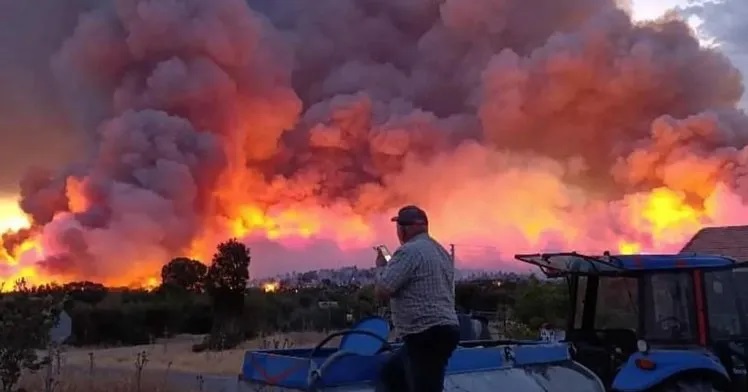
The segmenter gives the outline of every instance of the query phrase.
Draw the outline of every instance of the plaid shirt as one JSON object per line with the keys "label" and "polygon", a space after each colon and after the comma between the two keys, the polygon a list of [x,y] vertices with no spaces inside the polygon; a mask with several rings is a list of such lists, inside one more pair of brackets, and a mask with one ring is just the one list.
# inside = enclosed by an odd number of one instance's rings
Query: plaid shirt
{"label": "plaid shirt", "polygon": [[426,233],[416,236],[401,246],[393,255],[391,260],[381,273],[379,280],[380,285],[393,293],[390,302],[393,323],[398,333],[404,335],[419,333],[433,326],[446,325],[459,325],[455,307],[454,264],[448,252]]}

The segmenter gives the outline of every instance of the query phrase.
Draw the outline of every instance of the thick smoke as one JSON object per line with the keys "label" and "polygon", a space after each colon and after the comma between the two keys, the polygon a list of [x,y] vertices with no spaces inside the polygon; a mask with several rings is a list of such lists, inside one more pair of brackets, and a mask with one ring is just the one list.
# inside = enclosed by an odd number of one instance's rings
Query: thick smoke
{"label": "thick smoke", "polygon": [[[241,1],[228,0],[215,2],[189,1],[134,2],[121,0],[81,16],[78,26],[52,60],[53,71],[79,107],[86,107],[85,118],[105,118],[90,132],[89,141],[95,147],[84,161],[57,177],[34,174],[22,183],[23,207],[43,229],[44,266],[54,273],[62,276],[73,273],[100,278],[116,276],[123,283],[185,249],[199,232],[211,207],[210,197],[222,172],[243,165],[244,143],[253,142],[250,131],[260,132],[264,138],[276,138],[290,123],[282,117],[294,118],[299,105],[284,81],[290,79],[281,54],[274,56],[272,30]],[[253,146],[261,153],[275,147],[272,139],[269,146]],[[223,146],[237,146],[235,152]],[[101,104],[85,105],[93,100]]]}
{"label": "thick smoke", "polygon": [[[93,123],[86,141],[92,146],[82,161],[58,173],[32,172],[22,183],[22,205],[41,230],[47,270],[62,275],[80,274],[120,282],[141,277],[172,256],[192,252],[205,258],[216,241],[238,232],[265,253],[255,266],[260,273],[273,271],[279,247],[320,252],[303,261],[329,265],[338,262],[341,250],[348,252],[388,239],[385,215],[402,203],[421,203],[431,213],[435,234],[448,242],[490,245],[491,261],[516,252],[571,248],[583,250],[615,249],[623,238],[653,250],[673,250],[700,225],[726,221],[725,205],[745,210],[748,118],[734,108],[743,93],[739,71],[720,53],[702,48],[685,23],[673,19],[636,26],[614,0],[441,0],[320,0],[316,1],[226,0],[118,0],[81,15],[77,26],[52,59],[52,67],[78,117]],[[704,216],[675,216],[676,229],[653,223],[646,199],[653,193],[680,200]]]}
{"label": "thick smoke", "polygon": [[[745,39],[748,34],[748,3],[740,0],[691,0],[691,5],[684,10],[686,15],[697,16],[700,20],[699,33],[708,39],[713,41],[721,51],[727,54],[744,75],[748,73],[748,44]],[[744,96],[741,104],[742,108],[748,108],[748,97]]]}
{"label": "thick smoke", "polygon": [[74,125],[76,120],[66,109],[65,104],[55,89],[56,83],[49,69],[49,60],[75,26],[79,13],[86,9],[95,0],[43,1],[37,2],[2,0],[0,4],[0,135],[3,141],[0,145],[0,204],[4,197],[14,196],[17,191],[17,181],[30,164],[49,166],[62,164],[81,148],[81,138]]}

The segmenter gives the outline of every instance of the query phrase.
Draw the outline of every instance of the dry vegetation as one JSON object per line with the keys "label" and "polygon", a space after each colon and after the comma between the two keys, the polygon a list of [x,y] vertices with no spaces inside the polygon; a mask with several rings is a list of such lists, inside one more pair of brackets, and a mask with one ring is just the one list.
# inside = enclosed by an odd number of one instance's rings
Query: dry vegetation
{"label": "dry vegetation", "polygon": [[[60,352],[53,361],[52,380],[53,392],[198,392],[203,390],[203,376],[235,376],[240,372],[245,351],[255,349],[266,349],[311,346],[322,340],[327,334],[320,332],[295,332],[291,333],[271,335],[245,342],[235,349],[218,352],[193,353],[191,349],[192,345],[201,341],[203,337],[199,335],[182,335],[169,339],[158,340],[155,344],[127,347],[103,348],[69,348]],[[45,383],[48,374],[43,370],[37,373],[24,375],[19,386],[29,392],[43,391],[47,390]],[[190,373],[177,386],[170,376],[170,372]],[[338,344],[332,340],[331,345]]]}
{"label": "dry vegetation", "polygon": [[[109,378],[98,378],[86,376],[78,373],[70,373],[63,372],[55,378],[60,381],[54,381],[53,392],[199,392],[199,386],[192,389],[186,389],[183,387],[170,387],[166,380],[153,377],[143,379],[139,388],[132,377],[124,377],[115,379]],[[20,386],[24,391],[33,392],[40,392],[45,391],[45,383],[43,373],[25,377],[21,381]]]}
{"label": "dry vegetation", "polygon": [[104,348],[77,348],[71,349],[63,354],[65,365],[86,368],[90,366],[92,352],[94,367],[109,369],[133,369],[137,354],[143,352],[147,353],[148,362],[145,368],[151,370],[171,370],[194,373],[214,375],[227,375],[234,376],[238,374],[242,365],[245,352],[252,349],[260,349],[307,346],[316,344],[324,338],[327,334],[319,332],[295,332],[281,335],[272,335],[245,342],[233,349],[217,352],[194,353],[191,349],[192,345],[201,341],[203,337],[199,335],[182,335],[169,339],[158,340],[155,344],[126,347]]}

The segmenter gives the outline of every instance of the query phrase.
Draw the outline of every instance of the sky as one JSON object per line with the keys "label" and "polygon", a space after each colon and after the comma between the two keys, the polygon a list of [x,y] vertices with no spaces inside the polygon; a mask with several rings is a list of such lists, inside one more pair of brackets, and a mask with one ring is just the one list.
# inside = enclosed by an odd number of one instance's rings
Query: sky
{"label": "sky", "polygon": [[[657,18],[668,10],[678,7],[687,7],[689,0],[631,0],[633,17],[637,20],[644,20]],[[20,217],[21,213],[16,203],[16,195],[10,194],[0,192],[0,232],[10,229],[15,229],[25,225],[24,219]],[[694,25],[699,22],[694,21]]]}
{"label": "sky", "polygon": [[[688,130],[713,124],[703,110],[733,104],[741,94],[734,69],[716,51],[699,51],[688,31],[677,28],[663,36],[654,29],[633,29],[624,15],[610,10],[611,0],[537,0],[553,10],[535,14],[522,0],[503,10],[500,1],[445,0],[437,13],[431,0],[402,2],[426,7],[400,8],[398,0],[359,3],[376,17],[362,19],[360,11],[332,12],[355,1],[323,1],[331,10],[300,0],[296,9],[268,0],[249,0],[283,31],[272,29],[240,0],[214,0],[195,17],[183,12],[174,1],[149,9],[150,2],[125,2],[117,15],[101,11],[82,19],[70,4],[47,0],[48,9],[0,0],[0,15],[15,15],[0,31],[0,129],[13,134],[13,143],[0,144],[0,230],[24,224],[13,212],[20,175],[31,164],[58,169],[68,181],[50,181],[50,174],[34,169],[21,183],[24,205],[41,226],[66,207],[72,211],[44,228],[44,250],[52,249],[51,266],[64,266],[68,253],[94,252],[112,277],[134,261],[161,263],[166,243],[171,251],[187,243],[200,213],[215,219],[216,233],[206,228],[206,237],[220,237],[225,226],[240,234],[266,230],[267,241],[252,242],[254,254],[280,269],[281,253],[288,255],[285,271],[306,264],[331,263],[357,245],[370,257],[369,242],[393,239],[391,232],[360,222],[360,211],[378,211],[402,198],[423,204],[442,224],[438,234],[461,247],[499,242],[504,253],[529,247],[558,248],[588,236],[594,249],[622,241],[626,249],[649,240],[640,218],[661,222],[651,211],[683,203],[668,193],[652,192],[653,207],[639,194],[597,196],[597,192],[634,192],[650,182],[708,197],[693,167],[717,163],[696,159],[723,152],[724,165],[743,165],[736,156],[719,134],[706,143],[697,137],[729,129],[718,127],[683,133],[682,148],[672,150],[663,138],[674,128]],[[746,0],[718,0],[721,4],[700,7],[706,42],[718,42],[730,58],[744,50]],[[636,20],[656,19],[668,10],[701,0],[614,0],[627,5]],[[206,39],[191,40],[207,57],[193,64],[180,62],[188,32]],[[209,211],[186,209],[209,194],[221,208]],[[583,149],[568,144],[570,131],[601,148]],[[143,108],[170,108],[184,115],[183,122]],[[599,219],[621,221],[610,226],[611,235],[598,233]],[[582,14],[594,18],[580,30],[568,29]],[[420,165],[418,160],[400,161],[407,154],[430,156],[430,165]],[[738,113],[720,123],[748,129]],[[87,152],[80,165],[63,165],[77,151]],[[605,158],[622,147],[628,155],[615,164]],[[302,239],[323,238],[330,249],[314,248]],[[219,149],[220,135],[229,135],[236,149]],[[492,53],[494,37],[510,50]],[[227,183],[214,183],[215,173],[225,169]],[[624,37],[610,40],[612,50],[598,42],[601,36]],[[339,179],[328,175],[334,166],[346,168]],[[205,29],[217,17],[227,29]],[[166,30],[174,39],[155,39],[150,36]],[[568,221],[594,231],[570,231]],[[671,164],[670,155],[696,157]],[[169,139],[151,138],[163,126]],[[271,200],[277,211],[257,212]],[[97,128],[102,137],[80,134]],[[270,170],[279,180],[266,183]],[[615,202],[598,209],[598,200]],[[165,50],[177,60],[163,61]],[[220,119],[241,118],[239,125]],[[89,261],[88,253],[71,258]],[[178,27],[164,29],[164,19]],[[68,0],[82,4],[102,0]],[[283,243],[285,233],[297,236]],[[135,12],[126,5],[142,4]],[[455,188],[454,177],[465,180]],[[305,258],[317,254],[322,262]],[[288,45],[277,45],[282,36]]]}
{"label": "sky", "polygon": [[[644,20],[656,18],[669,10],[677,8],[683,11],[703,44],[717,48],[727,56],[731,61],[744,75],[748,74],[748,51],[746,47],[744,38],[748,32],[748,3],[744,0],[631,0],[632,6],[632,15],[635,20]],[[744,94],[739,107],[748,110],[748,94]]]}
{"label": "sky", "polygon": [[[0,232],[10,229],[17,229],[26,225],[26,220],[22,217],[22,213],[17,204],[17,195],[9,192],[3,192],[3,186],[0,186]],[[687,5],[687,0],[632,0],[632,7],[633,17],[638,20],[643,20],[656,18],[662,15],[666,11],[675,7]],[[3,113],[3,121],[10,122],[18,117],[17,123],[28,123],[28,116],[22,116],[19,111],[14,109],[14,113]],[[27,151],[27,148],[19,148],[15,146],[12,148],[8,148],[7,151],[3,150],[1,155],[12,154],[16,151]],[[34,157],[34,161],[45,163],[47,158],[53,161],[58,157],[41,156]],[[0,178],[0,184],[10,184],[14,183],[18,180],[14,178]],[[56,150],[64,155],[68,146]],[[38,124],[39,127],[43,127],[48,126],[48,124]],[[31,145],[36,141],[30,140],[27,142]],[[35,78],[39,75],[30,75],[29,77]],[[12,186],[8,185],[9,189],[14,190]],[[13,56],[8,56],[8,58],[16,58]],[[18,126],[14,122],[13,126]]]}
{"label": "sky", "polygon": [[650,19],[658,17],[668,10],[680,6],[686,6],[688,3],[684,0],[633,0],[633,15],[635,19]]}

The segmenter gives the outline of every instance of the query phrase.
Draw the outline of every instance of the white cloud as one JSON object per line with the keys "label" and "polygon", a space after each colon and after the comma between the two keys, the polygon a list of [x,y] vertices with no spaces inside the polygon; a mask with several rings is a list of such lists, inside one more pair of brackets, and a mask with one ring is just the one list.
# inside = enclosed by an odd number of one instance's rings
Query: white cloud
{"label": "white cloud", "polygon": [[[741,71],[745,79],[748,74],[748,33],[748,1],[744,0],[690,0],[690,5],[683,10],[684,14],[698,17],[701,22],[697,28],[699,35],[712,41],[716,47],[726,54]],[[741,106],[748,109],[748,96],[744,93]]]}

